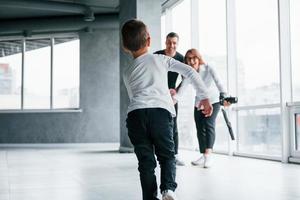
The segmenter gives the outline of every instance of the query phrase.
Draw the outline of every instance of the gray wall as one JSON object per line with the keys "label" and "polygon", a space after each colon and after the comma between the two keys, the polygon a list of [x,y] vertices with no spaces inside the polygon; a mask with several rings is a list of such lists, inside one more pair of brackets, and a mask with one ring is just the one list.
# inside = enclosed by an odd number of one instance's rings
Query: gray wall
{"label": "gray wall", "polygon": [[119,24],[117,15],[104,15],[102,16],[96,16],[96,21],[87,23],[83,22],[82,18],[72,17],[62,19],[30,20],[12,21],[1,23],[0,34],[12,34],[21,32],[25,29],[40,32],[47,31],[80,30],[90,26],[94,32],[90,33],[79,31],[80,41],[80,106],[83,112],[73,113],[0,113],[0,143],[70,143],[93,142],[118,142],[120,129],[119,74]]}

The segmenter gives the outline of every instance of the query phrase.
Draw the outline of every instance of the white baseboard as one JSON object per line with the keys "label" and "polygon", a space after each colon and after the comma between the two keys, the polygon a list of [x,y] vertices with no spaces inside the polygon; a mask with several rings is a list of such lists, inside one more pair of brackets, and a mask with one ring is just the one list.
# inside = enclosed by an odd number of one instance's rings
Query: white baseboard
{"label": "white baseboard", "polygon": [[119,152],[122,153],[133,153],[134,152],[134,148],[132,147],[128,147],[120,146],[119,148]]}
{"label": "white baseboard", "polygon": [[0,148],[111,148],[118,149],[118,148],[120,144],[118,143],[2,143],[1,145],[0,143]]}

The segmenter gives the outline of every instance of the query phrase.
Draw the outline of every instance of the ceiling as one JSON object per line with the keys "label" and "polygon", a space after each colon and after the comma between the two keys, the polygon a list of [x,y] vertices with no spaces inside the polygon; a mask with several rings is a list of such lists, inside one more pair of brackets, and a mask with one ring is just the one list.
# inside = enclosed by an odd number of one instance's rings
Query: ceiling
{"label": "ceiling", "polygon": [[8,20],[30,18],[53,17],[63,16],[78,15],[83,14],[82,10],[86,9],[86,7],[90,9],[94,14],[110,14],[119,12],[119,0],[0,0],[0,20]]}
{"label": "ceiling", "polygon": [[[125,0],[0,0],[0,20],[10,20],[32,18],[44,18],[65,16],[78,15],[86,14],[86,8],[90,9],[94,14],[112,14],[119,13],[119,9],[120,1],[127,1]],[[162,7],[163,11],[165,7],[169,7],[181,0],[160,0]]]}
{"label": "ceiling", "polygon": [[[101,14],[112,14],[119,13],[119,5],[121,0],[0,0],[0,24],[2,20],[3,21],[25,19],[41,18],[58,17],[70,16],[83,15],[86,22],[87,21],[93,21],[91,20],[86,20],[86,16],[90,17],[89,16],[90,10],[94,15]],[[22,52],[22,42],[19,40],[10,40],[6,41],[0,41],[0,57],[12,55],[18,53]],[[26,51],[32,50],[50,45],[50,40],[44,39],[40,39],[38,40],[26,40]],[[58,39],[54,40],[56,44],[70,40],[73,40],[77,38],[65,38],[61,41]],[[165,3],[177,1],[179,0],[161,0],[162,7]]]}
{"label": "ceiling", "polygon": [[[72,16],[81,15],[86,16],[91,10],[93,14],[110,14],[119,12],[119,0],[0,0],[0,21],[24,19],[57,17]],[[22,44],[20,40],[10,40],[6,41],[0,41],[0,57],[12,55],[18,53],[22,52]],[[32,50],[50,45],[50,40],[41,39],[39,40],[26,40],[26,51]],[[72,40],[75,38],[64,38],[63,41],[56,39],[55,43],[67,42],[67,40]]]}
{"label": "ceiling", "polygon": [[[94,15],[101,14],[112,14],[119,13],[119,7],[120,1],[127,1],[125,0],[0,0],[0,24],[2,20],[3,21],[24,19],[41,18],[62,17],[66,16],[70,16],[83,15],[86,22],[87,21],[93,21],[91,20],[86,20],[86,16],[90,17],[89,16],[90,10]],[[0,57],[8,56],[13,54],[20,53],[22,49],[22,45],[20,40],[11,40],[7,41],[0,41]],[[32,41],[28,40],[26,42],[26,51],[32,50],[43,47],[49,46],[49,40],[36,40]],[[169,2],[177,1],[179,0],[161,0],[161,6]],[[56,43],[67,42],[57,40]],[[66,40],[72,40],[75,38],[66,38]]]}

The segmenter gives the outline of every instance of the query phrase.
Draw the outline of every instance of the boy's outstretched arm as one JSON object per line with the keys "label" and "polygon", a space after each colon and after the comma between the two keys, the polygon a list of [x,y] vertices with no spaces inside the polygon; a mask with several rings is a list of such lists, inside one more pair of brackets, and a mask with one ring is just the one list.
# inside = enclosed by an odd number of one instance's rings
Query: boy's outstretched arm
{"label": "boy's outstretched arm", "polygon": [[169,67],[168,71],[173,71],[178,73],[189,79],[196,91],[196,94],[200,101],[198,105],[198,109],[201,110],[203,114],[207,117],[211,115],[213,110],[213,108],[209,100],[208,95],[207,88],[201,78],[199,74],[191,67],[187,65],[175,60],[176,59],[169,58],[168,63]]}

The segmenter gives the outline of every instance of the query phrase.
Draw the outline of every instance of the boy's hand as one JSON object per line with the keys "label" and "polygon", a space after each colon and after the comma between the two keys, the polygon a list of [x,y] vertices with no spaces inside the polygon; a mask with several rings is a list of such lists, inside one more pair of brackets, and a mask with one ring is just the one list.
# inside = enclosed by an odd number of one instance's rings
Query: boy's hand
{"label": "boy's hand", "polygon": [[209,100],[210,99],[204,99],[200,101],[198,106],[198,110],[202,110],[202,112],[205,116],[206,117],[212,116],[211,115],[213,111],[213,108]]}

